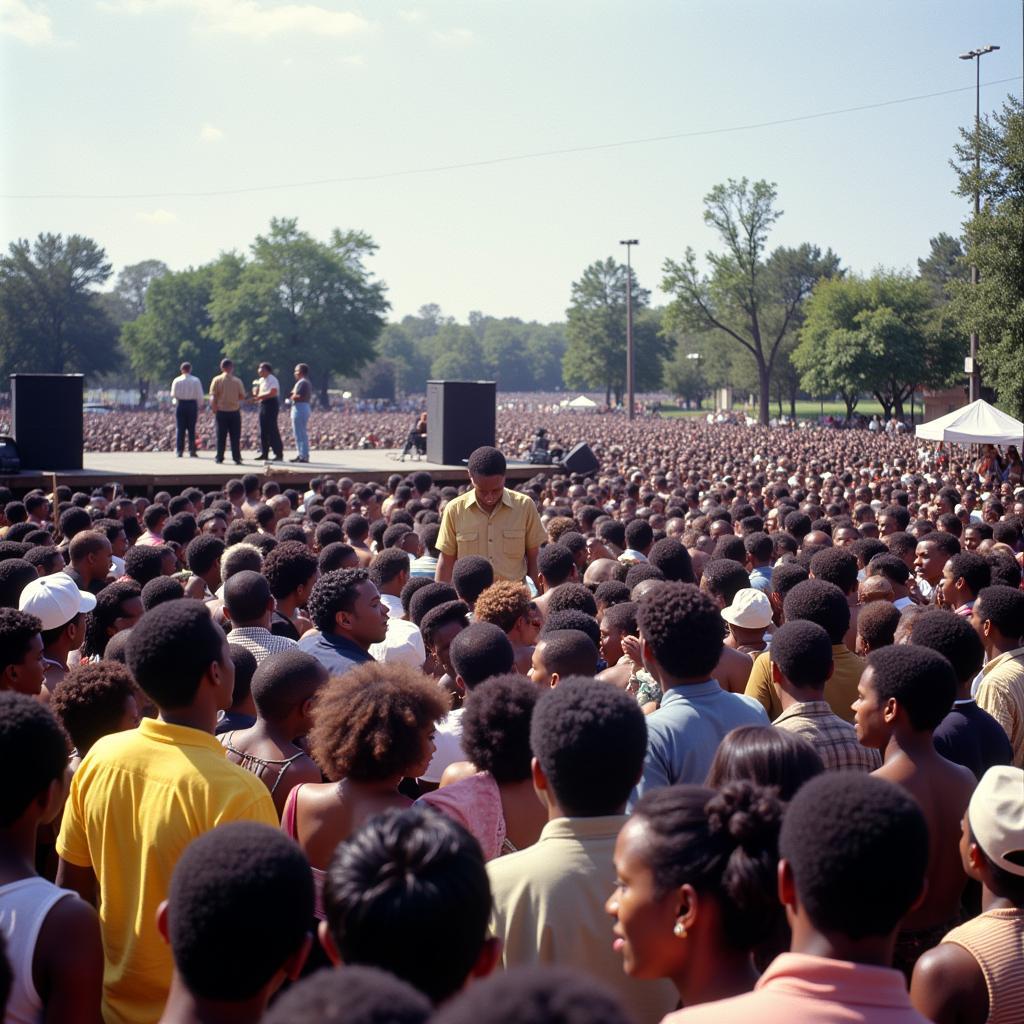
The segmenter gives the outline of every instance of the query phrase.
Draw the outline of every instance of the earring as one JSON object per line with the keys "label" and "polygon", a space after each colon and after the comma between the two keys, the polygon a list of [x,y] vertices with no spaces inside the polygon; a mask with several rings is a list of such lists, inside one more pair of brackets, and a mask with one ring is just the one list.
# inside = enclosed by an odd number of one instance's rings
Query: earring
{"label": "earring", "polygon": [[673,932],[674,936],[681,939],[685,939],[687,936],[687,931],[685,926],[682,921],[677,921],[673,928]]}

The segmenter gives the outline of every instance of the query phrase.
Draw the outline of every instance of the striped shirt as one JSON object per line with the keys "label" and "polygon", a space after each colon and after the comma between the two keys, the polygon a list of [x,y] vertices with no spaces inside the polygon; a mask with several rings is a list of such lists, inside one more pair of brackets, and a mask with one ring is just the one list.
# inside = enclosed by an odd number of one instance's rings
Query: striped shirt
{"label": "striped shirt", "polygon": [[248,627],[233,627],[228,636],[229,644],[236,644],[250,651],[258,664],[270,655],[295,648],[297,643],[289,638],[276,635],[264,627],[252,626]]}
{"label": "striped shirt", "polygon": [[880,751],[862,746],[857,739],[855,728],[835,714],[826,700],[795,703],[784,710],[772,723],[777,727],[807,739],[817,750],[827,770],[839,770],[871,772],[881,766]]}
{"label": "striped shirt", "polygon": [[1002,908],[988,911],[949,932],[942,941],[959,945],[976,960],[984,977],[989,997],[987,1024],[1017,1024],[1021,1019],[1021,1009],[1024,1005],[1024,971],[1020,970],[1024,958],[1024,908]]}
{"label": "striped shirt", "polygon": [[986,664],[976,694],[977,704],[997,720],[1006,732],[1013,750],[1013,766],[1024,767],[1024,646],[1000,655]]}

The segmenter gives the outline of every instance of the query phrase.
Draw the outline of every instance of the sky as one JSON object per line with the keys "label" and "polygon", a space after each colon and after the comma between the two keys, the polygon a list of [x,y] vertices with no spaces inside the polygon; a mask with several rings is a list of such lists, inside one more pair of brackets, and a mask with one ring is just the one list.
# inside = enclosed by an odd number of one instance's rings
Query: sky
{"label": "sky", "polygon": [[462,321],[472,311],[546,321],[563,319],[573,281],[593,260],[625,256],[619,240],[635,237],[634,272],[658,304],[664,260],[717,247],[717,238],[703,221],[703,197],[718,182],[745,177],[776,182],[782,216],[769,245],[830,245],[848,269],[915,268],[935,233],[958,233],[968,205],[953,194],[952,147],[974,114],[974,66],[956,55],[991,42],[1002,49],[981,59],[981,111],[995,109],[1022,86],[1022,0],[340,0],[0,0],[0,245],[44,232],[87,234],[104,247],[115,269],[153,257],[181,270],[233,249],[244,252],[274,216],[297,217],[301,228],[325,240],[334,228],[366,230],[381,247],[369,265],[387,287],[394,320],[432,302]]}

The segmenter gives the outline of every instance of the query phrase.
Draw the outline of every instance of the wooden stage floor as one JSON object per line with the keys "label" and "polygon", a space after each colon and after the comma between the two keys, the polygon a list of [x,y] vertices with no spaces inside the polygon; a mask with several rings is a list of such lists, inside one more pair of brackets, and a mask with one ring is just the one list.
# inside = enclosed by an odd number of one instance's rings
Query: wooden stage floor
{"label": "wooden stage floor", "polygon": [[[420,459],[398,461],[401,449],[312,451],[310,463],[298,464],[287,462],[295,451],[285,451],[285,462],[263,462],[251,457],[236,465],[228,459],[221,465],[216,464],[212,454],[204,453],[197,458],[178,458],[174,452],[129,452],[85,453],[83,469],[24,469],[17,475],[0,475],[0,482],[20,494],[36,488],[51,490],[55,472],[57,483],[84,490],[115,480],[131,492],[152,494],[161,489],[187,486],[218,487],[231,478],[250,473],[285,485],[304,484],[314,476],[347,477],[360,481],[384,481],[392,473],[410,474],[421,470],[429,472],[438,483],[460,483],[466,480],[466,465],[443,465]],[[507,477],[509,481],[519,483],[541,473],[550,473],[554,467],[509,461]]]}

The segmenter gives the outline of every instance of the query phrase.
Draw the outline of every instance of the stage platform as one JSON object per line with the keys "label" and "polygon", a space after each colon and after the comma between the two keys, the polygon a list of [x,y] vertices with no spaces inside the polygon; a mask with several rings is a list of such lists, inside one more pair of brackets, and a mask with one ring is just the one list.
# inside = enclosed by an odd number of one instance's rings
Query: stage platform
{"label": "stage platform", "polygon": [[[401,449],[312,451],[310,463],[297,464],[287,461],[295,452],[286,450],[284,462],[265,462],[247,457],[241,466],[228,460],[218,466],[211,453],[201,453],[198,458],[178,458],[174,452],[128,452],[84,453],[84,469],[24,469],[18,474],[0,476],[0,482],[19,495],[37,487],[51,492],[54,474],[58,484],[85,491],[106,482],[118,481],[130,493],[153,495],[156,491],[193,485],[206,489],[218,488],[229,479],[249,473],[290,486],[307,483],[313,476],[348,477],[360,481],[384,481],[392,473],[408,474],[423,470],[429,472],[440,484],[460,484],[467,479],[465,465],[443,465],[420,459],[399,460]],[[554,467],[509,460],[507,478],[512,483],[519,483],[541,473],[551,473]]]}

